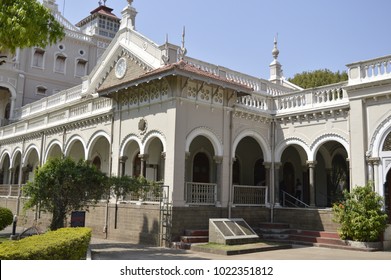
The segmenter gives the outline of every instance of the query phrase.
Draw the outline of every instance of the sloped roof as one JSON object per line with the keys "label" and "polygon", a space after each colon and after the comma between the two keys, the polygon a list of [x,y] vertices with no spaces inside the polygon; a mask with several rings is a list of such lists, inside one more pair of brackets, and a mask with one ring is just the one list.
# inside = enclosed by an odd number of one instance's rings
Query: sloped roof
{"label": "sloped roof", "polygon": [[125,87],[136,85],[141,83],[146,82],[154,78],[160,78],[168,76],[175,76],[175,75],[198,79],[202,80],[209,83],[215,83],[219,84],[224,87],[234,88],[233,89],[244,94],[250,94],[253,90],[253,88],[247,86],[227,79],[223,77],[218,76],[211,73],[198,68],[182,60],[175,63],[169,64],[141,75],[137,78],[127,82],[119,83],[114,86],[99,89],[98,92],[102,95],[110,95],[111,92],[117,91]]}
{"label": "sloped roof", "polygon": [[76,26],[80,27],[91,21],[93,19],[99,15],[102,15],[113,18],[114,19],[120,21],[120,17],[119,19],[113,12],[112,14],[113,9],[108,7],[104,5],[100,5],[99,7],[90,12],[90,16],[86,17],[76,24]]}

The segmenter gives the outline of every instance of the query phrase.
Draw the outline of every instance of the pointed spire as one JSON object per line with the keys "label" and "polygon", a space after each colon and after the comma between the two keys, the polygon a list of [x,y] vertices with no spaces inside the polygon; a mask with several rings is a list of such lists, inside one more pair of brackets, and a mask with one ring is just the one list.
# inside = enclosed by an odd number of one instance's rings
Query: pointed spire
{"label": "pointed spire", "polygon": [[183,60],[185,55],[186,55],[187,51],[187,49],[185,47],[185,26],[183,27],[182,38],[182,42],[181,49],[179,51],[179,60]]}
{"label": "pointed spire", "polygon": [[135,29],[135,21],[137,13],[136,9],[132,6],[133,0],[127,0],[128,4],[123,10],[122,13],[122,17],[120,29],[125,28]]}
{"label": "pointed spire", "polygon": [[274,59],[270,65],[269,66],[270,72],[270,76],[269,81],[274,82],[272,83],[280,84],[283,77],[282,69],[282,65],[279,63],[277,59],[278,59],[279,52],[277,44],[278,44],[278,32],[277,35],[274,39],[274,47],[272,51],[272,55]]}
{"label": "pointed spire", "polygon": [[277,43],[278,37],[278,32],[277,35],[274,39],[274,47],[272,51],[272,56],[273,56],[275,60],[277,60],[279,53],[278,46],[277,48],[278,41]]}

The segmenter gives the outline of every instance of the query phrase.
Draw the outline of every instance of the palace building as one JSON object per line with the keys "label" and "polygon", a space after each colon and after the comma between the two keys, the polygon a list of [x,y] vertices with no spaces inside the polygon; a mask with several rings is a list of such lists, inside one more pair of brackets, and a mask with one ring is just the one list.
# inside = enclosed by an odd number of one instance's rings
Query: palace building
{"label": "palace building", "polygon": [[[390,215],[391,163],[391,55],[358,62],[347,65],[348,81],[310,89],[303,89],[285,80],[282,75],[277,40],[272,51],[269,79],[258,78],[187,56],[185,47],[168,43],[158,45],[135,30],[136,10],[130,0],[118,19],[105,5],[99,7],[75,27],[59,14],[54,1],[45,1],[68,30],[66,38],[56,46],[45,49],[34,48],[18,51],[15,58],[0,67],[0,163],[1,203],[25,218],[27,224],[47,224],[47,215],[36,211],[21,212],[24,197],[19,188],[28,180],[33,179],[33,171],[52,157],[68,156],[72,158],[89,160],[107,174],[141,176],[164,184],[164,199],[146,198],[142,201],[122,197],[114,212],[115,200],[103,201],[86,213],[86,226],[92,227],[94,235],[138,242],[153,243],[161,239],[176,240],[185,229],[207,228],[209,218],[241,217],[251,225],[264,222],[286,222],[297,228],[321,230],[335,230],[336,226],[331,220],[331,206],[343,189],[349,189],[371,183],[375,191],[385,198],[385,209]],[[297,179],[302,184],[301,197],[294,196]]]}

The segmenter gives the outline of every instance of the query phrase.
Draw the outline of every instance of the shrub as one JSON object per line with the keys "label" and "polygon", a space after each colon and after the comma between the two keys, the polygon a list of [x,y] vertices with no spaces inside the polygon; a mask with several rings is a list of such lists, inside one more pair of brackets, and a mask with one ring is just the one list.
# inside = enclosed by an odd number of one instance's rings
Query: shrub
{"label": "shrub", "polygon": [[381,235],[384,231],[387,225],[387,215],[382,210],[383,202],[383,198],[373,191],[371,186],[368,185],[363,187],[358,186],[353,189],[351,193],[344,191],[344,200],[333,205],[334,221],[340,224],[340,228],[338,230],[340,237],[345,240],[349,240],[366,242],[379,241]]}
{"label": "shrub", "polygon": [[8,226],[12,224],[13,220],[13,214],[11,210],[7,208],[0,207],[0,230],[2,230],[6,228]]}
{"label": "shrub", "polygon": [[18,241],[7,241],[0,244],[0,259],[3,260],[79,260],[85,258],[91,237],[91,228],[62,228],[55,231],[50,231],[44,234],[32,236]]}

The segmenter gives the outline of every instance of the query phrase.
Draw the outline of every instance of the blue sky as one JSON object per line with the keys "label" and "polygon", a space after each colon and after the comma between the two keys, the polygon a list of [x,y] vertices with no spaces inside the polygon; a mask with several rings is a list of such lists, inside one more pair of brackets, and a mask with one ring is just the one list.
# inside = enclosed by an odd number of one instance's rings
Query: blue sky
{"label": "blue sky", "polygon": [[[279,60],[283,66],[284,76],[288,78],[300,72],[326,68],[335,71],[346,71],[346,64],[391,54],[391,0],[385,0],[294,0],[244,0],[240,1],[228,0],[134,0],[133,5],[137,10],[136,29],[158,44],[163,44],[167,33],[170,42],[180,46],[182,29],[186,25],[186,46],[189,56],[254,76],[269,79],[269,65],[272,59],[273,40],[278,32]],[[88,15],[90,11],[98,6],[98,0],[64,0],[57,0],[59,8],[72,23],[77,22]],[[122,9],[128,4],[126,0],[108,0],[106,5],[114,9],[114,13],[120,17]]]}

